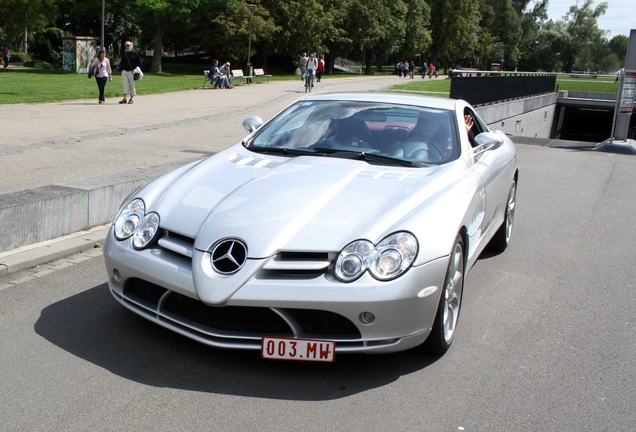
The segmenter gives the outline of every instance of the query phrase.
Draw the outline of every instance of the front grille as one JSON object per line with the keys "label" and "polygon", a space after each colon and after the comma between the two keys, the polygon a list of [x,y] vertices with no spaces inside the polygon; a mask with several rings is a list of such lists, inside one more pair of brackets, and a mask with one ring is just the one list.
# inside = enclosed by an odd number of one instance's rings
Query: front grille
{"label": "front grille", "polygon": [[335,337],[337,338],[346,337],[359,337],[360,333],[353,323],[347,319],[337,314],[330,312],[318,310],[292,309],[285,309],[299,324],[306,335],[311,336],[315,335]]}
{"label": "front grille", "polygon": [[[345,317],[329,311],[302,309],[277,309],[262,307],[224,306],[209,306],[197,300],[168,290],[155,284],[136,278],[127,280],[122,297],[127,301],[127,305],[145,315],[152,314],[153,318],[169,321],[180,326],[182,331],[200,338],[211,340],[218,338],[230,339],[234,337],[243,341],[247,339],[259,340],[263,336],[310,337],[341,341],[345,343],[358,343],[361,339],[361,334],[355,325]],[[292,328],[301,329],[302,334],[295,334]],[[283,319],[281,315],[285,316],[287,320]]]}
{"label": "front grille", "polygon": [[283,251],[263,266],[262,271],[258,277],[262,279],[310,279],[319,277],[326,274],[335,257],[334,253],[296,252]]}
{"label": "front grille", "polygon": [[286,336],[292,335],[288,326],[282,318],[268,308],[225,306],[210,307],[201,302],[179,294],[171,293],[164,305],[164,309],[174,315],[204,326],[212,331],[217,331],[254,334],[259,333]]}
{"label": "front grille", "polygon": [[139,279],[131,279],[126,283],[126,294],[136,297],[146,303],[149,307],[153,308],[157,307],[161,298],[168,290],[152,283]]}
{"label": "front grille", "polygon": [[329,260],[329,253],[304,252],[281,252],[279,255],[281,261],[325,261]]}

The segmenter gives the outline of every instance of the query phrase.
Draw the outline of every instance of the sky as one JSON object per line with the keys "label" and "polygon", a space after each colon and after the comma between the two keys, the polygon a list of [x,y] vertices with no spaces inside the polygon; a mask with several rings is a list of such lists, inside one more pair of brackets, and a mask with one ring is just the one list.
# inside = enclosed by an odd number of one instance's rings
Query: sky
{"label": "sky", "polygon": [[[614,36],[621,34],[630,37],[630,29],[636,29],[636,0],[605,0],[608,4],[607,12],[598,19],[598,27],[604,30],[609,30],[608,39],[610,39]],[[554,21],[562,19],[563,15],[568,12],[569,8],[577,3],[577,0],[549,0],[548,9],[548,18]],[[602,0],[595,0],[593,4],[594,9]],[[583,0],[579,0],[579,5],[583,4]]]}

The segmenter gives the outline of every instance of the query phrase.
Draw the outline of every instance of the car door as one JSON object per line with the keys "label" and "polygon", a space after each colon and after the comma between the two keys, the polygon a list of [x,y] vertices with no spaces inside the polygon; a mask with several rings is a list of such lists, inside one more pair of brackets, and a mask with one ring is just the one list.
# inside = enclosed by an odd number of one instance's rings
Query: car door
{"label": "car door", "polygon": [[[505,206],[510,186],[506,166],[510,159],[507,146],[503,145],[498,148],[486,151],[474,157],[474,163],[471,168],[482,178],[485,192],[485,211],[482,232],[488,239],[492,234],[492,232],[498,228],[502,220],[503,214],[503,206]],[[473,138],[481,133],[489,131],[487,126],[471,108],[465,107],[465,114],[470,114],[474,120],[474,125],[472,129],[468,131],[469,139],[473,148],[477,147]]]}

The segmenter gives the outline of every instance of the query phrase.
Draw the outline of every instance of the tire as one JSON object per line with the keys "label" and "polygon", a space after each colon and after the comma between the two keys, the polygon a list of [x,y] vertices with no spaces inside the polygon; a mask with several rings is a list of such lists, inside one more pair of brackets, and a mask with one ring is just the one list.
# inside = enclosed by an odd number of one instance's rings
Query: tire
{"label": "tire", "polygon": [[516,181],[513,179],[509,193],[503,222],[489,243],[489,248],[496,252],[502,252],[507,248],[511,238],[513,229],[516,205]]}
{"label": "tire", "polygon": [[442,291],[436,315],[431,332],[427,340],[423,343],[422,348],[425,352],[441,355],[445,353],[450,347],[454,339],[456,327],[458,322],[461,306],[463,294],[465,261],[464,242],[460,234],[456,239],[451,253]]}

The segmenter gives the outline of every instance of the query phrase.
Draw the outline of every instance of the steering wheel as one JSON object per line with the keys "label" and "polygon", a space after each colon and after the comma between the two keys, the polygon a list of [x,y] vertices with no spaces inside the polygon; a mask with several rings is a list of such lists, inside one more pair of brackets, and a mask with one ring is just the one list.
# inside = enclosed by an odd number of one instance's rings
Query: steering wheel
{"label": "steering wheel", "polygon": [[437,145],[433,144],[426,143],[428,154],[432,157],[434,161],[442,161],[446,159],[443,154],[442,151]]}
{"label": "steering wheel", "polygon": [[429,162],[441,161],[441,160],[445,159],[441,151],[437,146],[420,141],[407,141],[398,144],[391,149],[390,155],[394,157],[398,157],[416,161]]}

